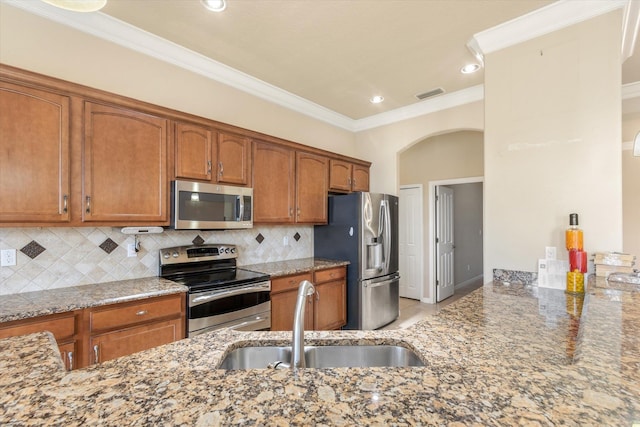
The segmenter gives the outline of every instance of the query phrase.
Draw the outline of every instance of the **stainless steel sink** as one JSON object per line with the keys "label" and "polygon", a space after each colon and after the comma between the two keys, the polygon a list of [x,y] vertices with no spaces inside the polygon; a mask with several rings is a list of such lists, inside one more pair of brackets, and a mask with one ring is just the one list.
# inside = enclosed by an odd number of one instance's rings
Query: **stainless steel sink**
{"label": "stainless steel sink", "polygon": [[[395,345],[337,345],[333,346],[305,346],[304,351],[306,368],[374,367],[392,367],[425,366],[414,352],[404,347]],[[270,346],[262,347],[254,346],[235,349],[221,361],[220,369],[249,369],[273,367],[279,362],[290,363],[291,359],[291,347],[283,346]]]}

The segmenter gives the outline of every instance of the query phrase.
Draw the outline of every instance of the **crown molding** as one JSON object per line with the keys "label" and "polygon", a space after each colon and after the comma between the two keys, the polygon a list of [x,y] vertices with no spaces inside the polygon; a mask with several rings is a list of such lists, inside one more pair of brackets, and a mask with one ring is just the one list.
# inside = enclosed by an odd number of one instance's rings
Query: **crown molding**
{"label": "crown molding", "polygon": [[640,82],[633,82],[635,83],[630,83],[623,85],[622,86],[622,100],[625,100],[640,97]]}
{"label": "crown molding", "polygon": [[484,85],[480,84],[469,88],[442,95],[413,104],[393,110],[361,119],[355,121],[354,130],[355,132],[367,130],[428,114],[458,106],[478,101],[484,100]]}
{"label": "crown molding", "polygon": [[635,46],[640,28],[640,2],[629,0],[625,8],[623,22],[623,29],[622,56],[621,60],[623,62],[631,56],[632,56],[635,49]]}
{"label": "crown molding", "polygon": [[476,34],[472,38],[476,43],[470,42],[473,47],[480,50],[480,54],[485,55],[561,29],[626,6],[631,0],[596,0],[588,1],[560,0],[556,2]]}

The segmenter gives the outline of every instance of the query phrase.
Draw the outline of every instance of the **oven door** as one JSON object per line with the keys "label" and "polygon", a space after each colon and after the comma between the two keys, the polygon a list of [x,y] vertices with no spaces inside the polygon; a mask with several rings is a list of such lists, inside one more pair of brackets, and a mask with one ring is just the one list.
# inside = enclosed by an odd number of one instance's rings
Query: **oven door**
{"label": "oven door", "polygon": [[189,294],[187,313],[187,335],[191,337],[209,331],[228,327],[240,330],[257,330],[270,329],[271,325],[270,316],[271,307],[270,302],[270,281],[232,286],[201,291]]}

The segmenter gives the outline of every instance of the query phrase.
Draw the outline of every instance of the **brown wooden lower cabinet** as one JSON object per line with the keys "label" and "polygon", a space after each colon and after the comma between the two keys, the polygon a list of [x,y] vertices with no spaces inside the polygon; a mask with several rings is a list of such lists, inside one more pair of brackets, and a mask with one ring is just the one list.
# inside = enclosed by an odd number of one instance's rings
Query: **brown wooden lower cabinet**
{"label": "brown wooden lower cabinet", "polygon": [[61,357],[67,370],[70,370],[78,367],[76,361],[81,358],[78,342],[79,338],[79,325],[81,317],[81,311],[76,311],[43,316],[3,323],[0,323],[0,339],[5,338],[47,331],[52,333],[55,338],[60,350]]}
{"label": "brown wooden lower cabinet", "polygon": [[120,303],[57,314],[42,316],[9,322],[0,323],[0,339],[46,331],[51,332],[58,344],[61,358],[67,370],[76,369],[176,341],[185,337],[185,294],[181,293],[124,303]]}
{"label": "brown wooden lower cabinet", "polygon": [[90,337],[90,364],[100,363],[109,360],[166,344],[181,339],[184,334],[183,327],[183,323],[181,319],[173,319],[175,320],[162,321],[96,336]]}
{"label": "brown wooden lower cabinet", "polygon": [[316,291],[314,295],[307,297],[307,305],[305,309],[305,330],[330,330],[339,329],[346,324],[346,267],[339,267],[330,269],[318,271],[313,275],[308,273],[279,277],[272,280],[271,303],[272,324],[271,331],[287,331],[293,329],[293,319],[296,303],[299,283],[303,280],[310,280],[314,284]]}

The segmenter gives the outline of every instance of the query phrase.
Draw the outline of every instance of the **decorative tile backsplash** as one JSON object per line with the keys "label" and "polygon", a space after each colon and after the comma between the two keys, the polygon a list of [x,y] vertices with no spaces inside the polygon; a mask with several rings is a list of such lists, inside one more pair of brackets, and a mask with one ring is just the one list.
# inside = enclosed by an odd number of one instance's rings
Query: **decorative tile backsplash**
{"label": "decorative tile backsplash", "polygon": [[137,257],[127,257],[127,244],[134,244],[134,236],[121,233],[121,228],[100,227],[56,228],[0,228],[0,249],[17,248],[17,266],[0,267],[0,295],[26,292],[127,279],[157,276],[159,269],[158,253],[161,248],[193,244],[193,242],[234,244],[238,246],[238,265],[244,265],[309,257],[313,256],[313,226],[261,226],[246,230],[208,231],[185,231],[165,230],[162,234],[138,235],[140,247]]}

